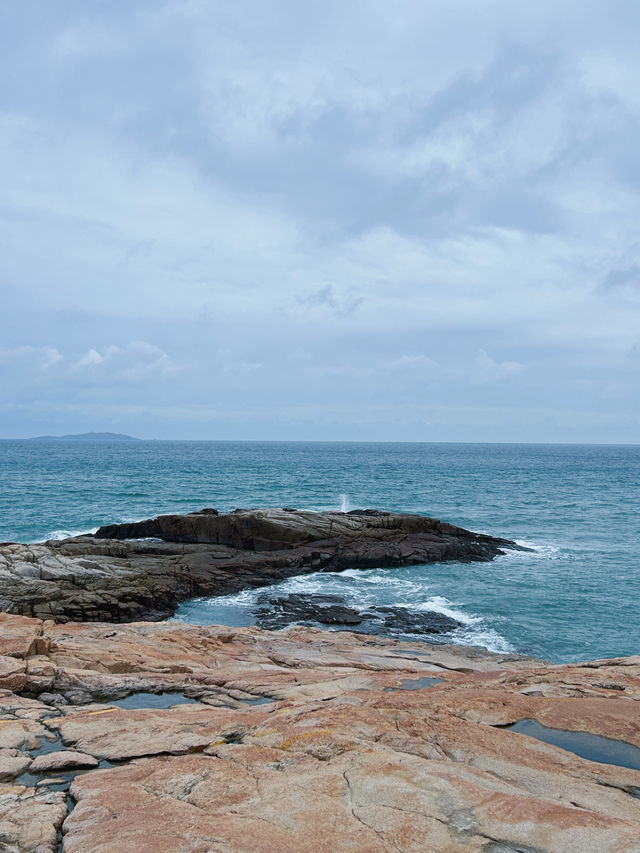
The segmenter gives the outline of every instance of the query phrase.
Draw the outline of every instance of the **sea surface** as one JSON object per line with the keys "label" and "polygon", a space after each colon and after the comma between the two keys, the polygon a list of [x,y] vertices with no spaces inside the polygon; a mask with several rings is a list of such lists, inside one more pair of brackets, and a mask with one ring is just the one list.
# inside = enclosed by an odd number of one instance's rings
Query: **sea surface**
{"label": "sea surface", "polygon": [[[411,567],[310,575],[285,581],[275,591],[336,593],[355,605],[386,604],[450,614],[464,623],[447,640],[501,651],[526,653],[560,662],[640,653],[640,446],[361,443],[20,441],[0,441],[0,541],[36,542],[95,530],[100,524],[142,519],[162,512],[184,512],[208,506],[219,508],[287,506],[303,509],[347,509],[368,507],[424,513],[473,530],[513,539],[534,549],[530,553],[512,552],[489,563],[445,563]],[[202,624],[252,625],[256,600],[265,589],[182,604],[176,618]]]}

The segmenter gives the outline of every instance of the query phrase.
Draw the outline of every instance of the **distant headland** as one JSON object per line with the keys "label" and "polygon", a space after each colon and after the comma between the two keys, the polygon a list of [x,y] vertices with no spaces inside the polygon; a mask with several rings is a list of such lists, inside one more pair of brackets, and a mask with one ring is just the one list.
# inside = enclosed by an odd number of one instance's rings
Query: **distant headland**
{"label": "distant headland", "polygon": [[30,439],[39,441],[48,440],[56,441],[69,440],[92,441],[140,441],[141,439],[124,434],[109,432],[90,432],[79,434],[70,434],[58,436],[49,435],[41,436],[37,436]]}

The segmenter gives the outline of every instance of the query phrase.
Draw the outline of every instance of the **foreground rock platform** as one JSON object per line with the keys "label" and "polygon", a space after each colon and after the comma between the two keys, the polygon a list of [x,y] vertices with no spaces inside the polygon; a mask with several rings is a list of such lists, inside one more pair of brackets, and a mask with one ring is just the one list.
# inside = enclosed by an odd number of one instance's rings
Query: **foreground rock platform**
{"label": "foreground rock platform", "polygon": [[428,517],[361,509],[347,513],[298,511],[290,509],[238,510],[226,514],[209,509],[185,515],[167,515],[141,522],[101,527],[96,534],[33,545],[6,543],[0,546],[0,611],[58,621],[110,621],[161,620],[171,616],[180,602],[197,596],[230,594],[251,587],[270,585],[291,576],[317,571],[402,566],[449,560],[488,561],[508,549],[519,548],[514,542],[476,533]]}
{"label": "foreground rock platform", "polygon": [[[520,720],[533,720],[543,726],[602,737],[640,748],[640,657],[557,666],[534,660],[450,646],[437,646],[297,627],[282,632],[175,624],[62,624],[0,613],[0,849],[12,853],[52,853],[59,847],[65,853],[218,853],[334,853],[416,853],[424,851],[502,853],[619,853],[640,851],[640,770],[593,761],[504,727]],[[99,768],[38,776],[38,755],[65,750],[99,762]],[[46,767],[65,766],[64,757],[39,762]]]}

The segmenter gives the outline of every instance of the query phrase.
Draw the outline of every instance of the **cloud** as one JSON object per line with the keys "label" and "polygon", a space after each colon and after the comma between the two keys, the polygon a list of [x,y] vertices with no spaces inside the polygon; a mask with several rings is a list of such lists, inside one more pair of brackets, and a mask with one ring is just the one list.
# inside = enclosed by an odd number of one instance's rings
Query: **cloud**
{"label": "cloud", "polygon": [[171,379],[180,369],[161,348],[142,341],[133,341],[124,346],[111,345],[99,350],[92,347],[78,357],[69,353],[65,354],[56,348],[45,346],[38,347],[26,346],[0,351],[0,364],[12,369],[5,371],[1,384],[7,396],[35,393],[48,399],[87,393],[93,394],[99,388],[101,393],[109,392],[122,393],[128,388],[139,387],[152,380],[156,383]]}
{"label": "cloud", "polygon": [[[637,369],[629,354],[638,341],[638,219],[640,215],[640,65],[633,36],[640,24],[638,5],[621,0],[615,14],[596,2],[516,4],[503,0],[427,4],[409,0],[315,4],[171,0],[93,5],[52,0],[45,14],[34,16],[21,7],[0,10],[0,46],[7,84],[0,121],[0,264],[2,397],[22,411],[70,412],[63,432],[75,432],[73,405],[105,406],[115,419],[154,409],[158,430],[205,428],[197,413],[214,398],[218,424],[240,416],[255,437],[291,437],[294,421],[303,439],[332,411],[334,437],[356,421],[378,438],[383,424],[412,423],[459,423],[456,405],[465,400],[465,424],[486,423],[489,404],[508,438],[519,438],[527,418],[567,411],[586,430],[606,405],[609,419],[628,425],[638,416]],[[33,432],[28,413],[3,429]]]}
{"label": "cloud", "polygon": [[506,361],[498,362],[484,350],[480,350],[475,360],[476,376],[478,381],[483,382],[489,382],[496,381],[516,376],[526,369],[526,365],[520,363],[515,361]]}
{"label": "cloud", "polygon": [[63,356],[58,349],[54,347],[42,346],[38,347],[27,345],[17,347],[12,349],[0,350],[0,364],[13,367],[22,366],[31,369],[46,371],[58,364],[63,360]]}
{"label": "cloud", "polygon": [[338,293],[332,285],[325,284],[313,292],[308,296],[299,299],[299,304],[312,307],[318,307],[327,308],[335,317],[346,317],[353,314],[365,299],[361,296],[355,296],[348,292],[344,292]]}
{"label": "cloud", "polygon": [[612,268],[605,278],[602,284],[603,291],[619,290],[630,296],[640,296],[640,263],[635,262],[625,267]]}
{"label": "cloud", "polygon": [[70,366],[69,370],[74,373],[87,375],[93,382],[97,379],[135,383],[148,379],[153,375],[167,375],[176,372],[179,368],[161,348],[142,341],[134,341],[124,347],[112,345],[100,352],[92,347]]}

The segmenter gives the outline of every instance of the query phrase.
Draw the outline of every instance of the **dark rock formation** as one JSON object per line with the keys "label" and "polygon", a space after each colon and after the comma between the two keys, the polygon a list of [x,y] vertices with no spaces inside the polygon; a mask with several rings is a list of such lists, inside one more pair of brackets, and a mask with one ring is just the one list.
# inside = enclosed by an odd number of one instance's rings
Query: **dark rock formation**
{"label": "dark rock formation", "polygon": [[60,621],[112,621],[159,620],[171,616],[179,602],[196,596],[230,594],[249,587],[267,586],[294,575],[318,571],[335,571],[420,564],[446,560],[489,561],[506,548],[519,548],[511,541],[479,534],[427,517],[367,510],[348,513],[330,512],[319,513],[289,510],[239,510],[225,514],[209,509],[186,515],[167,515],[137,523],[105,526],[94,536],[83,536],[37,545],[0,545],[0,611]]}
{"label": "dark rock formation", "polygon": [[448,616],[432,611],[422,612],[396,606],[373,606],[360,610],[347,606],[341,596],[326,594],[303,594],[273,595],[263,594],[259,597],[255,613],[257,626],[266,629],[278,629],[294,623],[314,623],[324,626],[331,625],[366,633],[381,634],[427,634],[432,635],[447,634],[462,626],[460,622]]}
{"label": "dark rock formation", "polygon": [[[116,524],[100,527],[95,538],[120,539],[153,538],[176,543],[224,545],[244,550],[275,551],[317,543],[331,542],[346,547],[352,546],[361,556],[354,554],[350,561],[377,560],[375,546],[385,562],[390,559],[396,564],[447,559],[478,560],[494,559],[501,546],[514,547],[514,542],[472,532],[425,516],[384,512],[377,510],[354,510],[348,513],[299,511],[290,509],[241,510],[222,514],[210,508],[184,515],[165,515],[135,523]],[[415,552],[421,552],[419,561],[410,559]]]}

